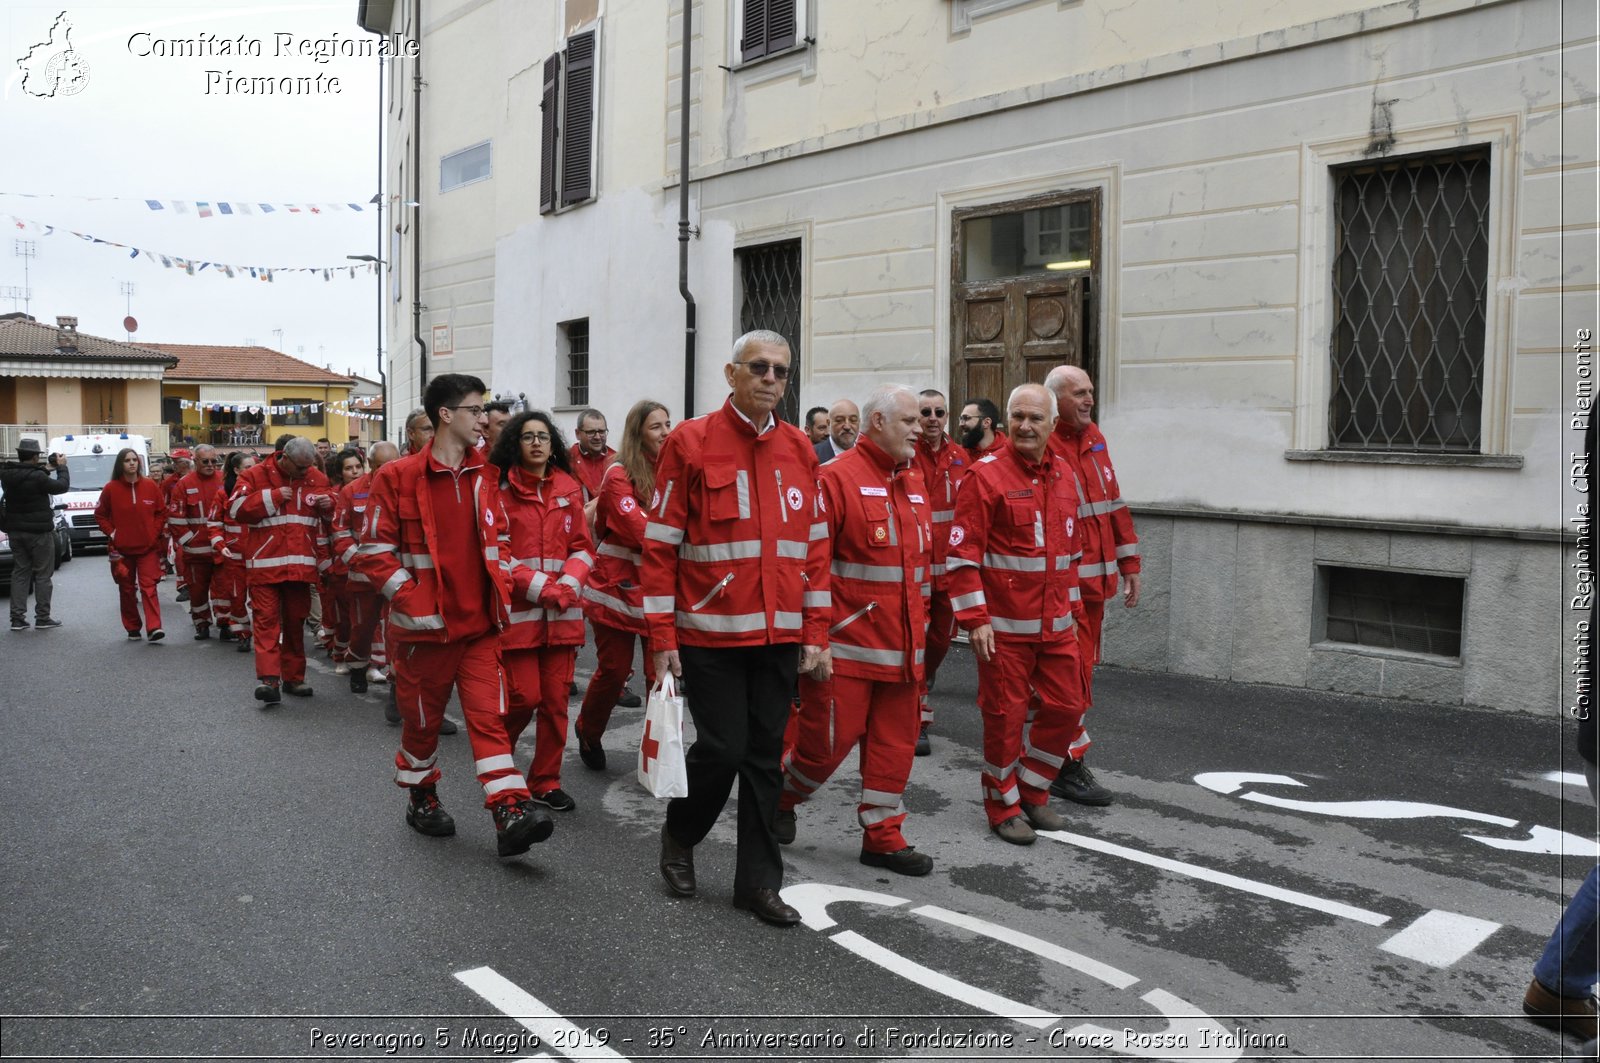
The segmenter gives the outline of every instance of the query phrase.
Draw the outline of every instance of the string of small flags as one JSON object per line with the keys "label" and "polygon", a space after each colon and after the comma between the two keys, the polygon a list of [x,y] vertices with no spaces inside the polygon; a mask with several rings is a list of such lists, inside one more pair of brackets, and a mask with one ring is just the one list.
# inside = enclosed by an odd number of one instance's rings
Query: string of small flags
{"label": "string of small flags", "polygon": [[381,420],[381,414],[364,412],[353,407],[360,406],[369,407],[378,400],[373,397],[362,397],[353,399],[323,402],[278,404],[247,404],[207,403],[196,400],[180,399],[179,404],[181,410],[209,411],[215,413],[247,413],[253,415],[283,416],[305,412],[318,414],[326,407],[329,412],[352,419],[372,421]]}
{"label": "string of small flags", "polygon": [[167,211],[175,215],[192,215],[202,218],[268,215],[289,215],[318,216],[348,211],[361,212],[380,209],[377,203],[337,202],[301,202],[297,203],[246,201],[205,201],[159,198],[108,196],[74,196],[0,191],[0,195],[32,199],[56,199],[67,198],[89,202],[141,202],[152,212]]}
{"label": "string of small flags", "polygon": [[153,251],[80,232],[6,214],[0,216],[10,220],[16,230],[47,236],[66,234],[90,243],[128,251],[130,258],[137,259],[142,256],[153,263],[158,263],[164,268],[181,270],[191,277],[208,270],[230,279],[246,277],[271,283],[277,274],[321,274],[326,282],[343,273],[353,280],[359,273],[369,275],[376,270],[378,264],[369,262],[356,264],[347,262],[329,266],[270,267],[221,263]]}

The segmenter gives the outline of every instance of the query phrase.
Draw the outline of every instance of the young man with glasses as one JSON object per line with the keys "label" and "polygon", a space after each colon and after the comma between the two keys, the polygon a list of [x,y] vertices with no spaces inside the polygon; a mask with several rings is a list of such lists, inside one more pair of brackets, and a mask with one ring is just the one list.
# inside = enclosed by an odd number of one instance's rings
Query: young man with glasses
{"label": "young man with glasses", "polygon": [[927,733],[932,721],[928,695],[940,666],[947,654],[953,636],[954,624],[946,571],[949,531],[953,519],[957,489],[969,466],[968,454],[947,434],[948,408],[945,396],[935,389],[925,389],[919,395],[920,433],[917,443],[915,461],[928,492],[933,529],[933,546],[931,558],[932,593],[929,602],[925,670],[920,700],[921,722],[916,748],[916,756],[930,755],[931,746]]}
{"label": "young man with glasses", "polygon": [[395,782],[409,793],[406,821],[417,832],[434,837],[454,835],[456,825],[437,797],[437,744],[445,707],[453,689],[458,693],[480,783],[495,826],[500,857],[519,855],[549,836],[554,827],[548,815],[534,806],[522,775],[517,771],[507,727],[508,700],[499,635],[510,615],[510,544],[508,522],[496,482],[496,471],[475,445],[486,424],[483,381],[470,375],[446,374],[429,381],[423,405],[435,433],[419,452],[385,464],[373,477],[367,501],[366,527],[351,563],[388,601],[388,650],[402,726],[401,747],[395,757]]}
{"label": "young man with glasses", "polygon": [[576,424],[576,440],[570,449],[573,471],[583,488],[586,503],[597,497],[607,468],[615,461],[616,451],[607,445],[608,431],[606,418],[600,411],[591,408],[583,411],[578,417]]}
{"label": "young man with glasses", "polygon": [[282,691],[301,698],[313,695],[312,687],[306,683],[305,621],[310,609],[310,589],[318,580],[319,539],[326,543],[326,527],[334,509],[333,491],[326,477],[316,467],[316,450],[311,440],[293,436],[277,451],[239,475],[227,513],[243,527],[243,542],[258,681],[254,696],[266,707],[280,703]]}
{"label": "young man with glasses", "polygon": [[988,397],[979,397],[963,406],[959,420],[961,445],[967,450],[970,460],[973,464],[1003,447],[1005,438],[1000,411]]}
{"label": "young man with glasses", "polygon": [[779,798],[783,741],[798,669],[820,680],[831,676],[827,629],[830,616],[828,526],[820,511],[814,452],[803,431],[774,417],[790,372],[790,347],[783,335],[762,329],[738,339],[723,373],[732,393],[720,409],[682,424],[667,437],[661,451],[642,551],[641,584],[655,672],[689,678],[688,706],[698,737],[686,756],[689,796],[669,802],[658,865],[670,891],[682,897],[697,892],[692,850],[718,820],[736,779],[739,784],[737,854],[733,903],[773,925],[793,926],[801,915],[779,897],[784,868],[773,824]]}
{"label": "young man with glasses", "polygon": [[[202,444],[195,449],[195,468],[178,481],[176,492],[182,523],[177,542],[188,578],[190,612],[197,640],[209,639],[213,616],[211,597],[215,568],[209,529],[209,518],[215,498],[224,489],[223,458],[213,446]],[[229,638],[224,621],[223,638]]]}

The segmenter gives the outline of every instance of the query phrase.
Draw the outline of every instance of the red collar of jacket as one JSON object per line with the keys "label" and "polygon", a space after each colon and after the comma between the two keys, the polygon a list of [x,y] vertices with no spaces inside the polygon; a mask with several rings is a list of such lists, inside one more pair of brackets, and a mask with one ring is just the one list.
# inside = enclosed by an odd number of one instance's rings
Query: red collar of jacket
{"label": "red collar of jacket", "polygon": [[487,462],[483,452],[473,447],[465,448],[463,459],[459,467],[452,467],[444,464],[434,457],[432,439],[420,451],[425,470],[429,472],[445,472],[453,474],[482,468]]}
{"label": "red collar of jacket", "polygon": [[1091,422],[1082,429],[1069,429],[1063,421],[1058,423],[1052,434],[1064,444],[1068,450],[1074,453],[1089,449],[1095,443],[1101,441],[1103,437],[1095,423]]}
{"label": "red collar of jacket", "polygon": [[1010,438],[1006,436],[1003,453],[1017,464],[1030,477],[1034,476],[1047,475],[1054,455],[1047,447],[1041,461],[1034,462],[1022,455]]}
{"label": "red collar of jacket", "polygon": [[910,468],[912,463],[909,459],[903,463],[896,463],[891,456],[867,436],[863,434],[858,436],[856,444],[852,449],[860,449],[869,458],[873,465],[887,477]]}
{"label": "red collar of jacket", "polygon": [[540,498],[540,487],[544,489],[543,498],[550,499],[581,492],[582,488],[576,479],[553,465],[547,465],[545,476],[538,480],[533,479],[526,471],[519,467],[509,470],[505,476],[505,483],[509,491],[520,500],[534,500]]}

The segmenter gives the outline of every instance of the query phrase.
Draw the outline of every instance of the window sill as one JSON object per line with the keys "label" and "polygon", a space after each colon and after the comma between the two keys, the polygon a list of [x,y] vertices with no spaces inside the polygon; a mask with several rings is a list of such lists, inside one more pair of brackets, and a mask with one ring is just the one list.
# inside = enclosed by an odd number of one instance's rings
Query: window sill
{"label": "window sill", "polygon": [[1435,666],[1440,668],[1457,669],[1462,668],[1462,658],[1444,656],[1390,648],[1369,646],[1324,639],[1310,644],[1312,652],[1335,652]]}
{"label": "window sill", "polygon": [[802,40],[790,48],[731,65],[725,68],[729,74],[739,75],[741,84],[754,85],[796,74],[807,77],[815,73],[814,51],[810,41]]}
{"label": "window sill", "polygon": [[1455,454],[1431,453],[1329,450],[1288,450],[1284,452],[1285,461],[1316,462],[1342,464],[1402,465],[1446,467],[1487,468],[1521,470],[1524,466],[1524,458],[1520,455]]}

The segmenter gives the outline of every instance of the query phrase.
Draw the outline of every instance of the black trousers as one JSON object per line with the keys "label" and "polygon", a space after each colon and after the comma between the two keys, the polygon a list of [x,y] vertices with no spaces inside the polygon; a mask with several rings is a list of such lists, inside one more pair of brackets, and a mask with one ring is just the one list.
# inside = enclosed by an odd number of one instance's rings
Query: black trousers
{"label": "black trousers", "polygon": [[686,754],[689,796],[668,802],[666,829],[680,845],[695,846],[705,837],[722,812],[734,783],[738,779],[738,837],[734,896],[745,896],[757,888],[781,888],[783,871],[780,847],[772,832],[782,781],[781,756],[799,662],[799,645],[787,644],[719,649],[680,646],[680,662],[689,687],[688,709],[697,729],[696,741]]}

